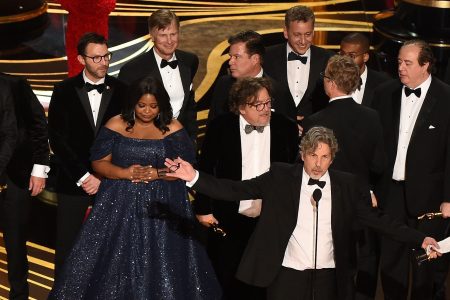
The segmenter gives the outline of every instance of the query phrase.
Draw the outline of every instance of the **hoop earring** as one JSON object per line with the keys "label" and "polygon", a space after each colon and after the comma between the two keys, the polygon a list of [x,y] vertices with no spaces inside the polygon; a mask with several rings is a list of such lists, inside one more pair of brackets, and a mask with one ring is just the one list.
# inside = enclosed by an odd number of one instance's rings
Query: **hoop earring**
{"label": "hoop earring", "polygon": [[160,121],[160,114],[159,112],[155,120],[158,121]]}
{"label": "hoop earring", "polygon": [[133,111],[133,120],[134,122],[136,117],[135,116],[135,111]]}

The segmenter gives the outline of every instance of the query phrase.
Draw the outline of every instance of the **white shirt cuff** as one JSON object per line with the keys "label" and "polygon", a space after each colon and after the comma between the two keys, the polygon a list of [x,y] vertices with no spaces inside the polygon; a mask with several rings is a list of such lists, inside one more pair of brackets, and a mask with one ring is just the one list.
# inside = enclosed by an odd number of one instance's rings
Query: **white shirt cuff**
{"label": "white shirt cuff", "polygon": [[48,178],[48,175],[47,175],[50,170],[50,167],[46,165],[34,164],[33,167],[31,174],[31,176],[42,178]]}
{"label": "white shirt cuff", "polygon": [[91,175],[88,171],[84,176],[80,178],[76,184],[78,185],[76,186],[81,186],[84,181],[85,180]]}
{"label": "white shirt cuff", "polygon": [[186,182],[186,186],[190,188],[196,183],[199,177],[199,173],[196,169],[195,171],[196,173],[194,179],[192,181]]}

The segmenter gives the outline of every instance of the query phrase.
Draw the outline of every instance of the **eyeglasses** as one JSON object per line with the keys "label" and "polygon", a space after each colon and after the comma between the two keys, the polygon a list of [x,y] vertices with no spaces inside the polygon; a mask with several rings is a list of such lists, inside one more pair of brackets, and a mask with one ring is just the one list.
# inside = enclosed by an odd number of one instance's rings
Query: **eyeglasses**
{"label": "eyeglasses", "polygon": [[102,59],[106,62],[108,62],[110,61],[112,57],[112,53],[110,52],[108,52],[108,53],[102,56],[96,56],[90,57],[92,56],[83,55],[83,57],[91,58],[94,63],[99,63],[103,60]]}
{"label": "eyeglasses", "polygon": [[332,81],[332,78],[327,75],[325,75],[325,72],[320,72],[320,74],[321,78],[325,78],[329,80],[330,81]]}
{"label": "eyeglasses", "polygon": [[177,171],[180,167],[180,163],[176,163],[178,164],[172,165],[169,167],[169,171],[172,173]]}
{"label": "eyeglasses", "polygon": [[250,103],[245,103],[248,105],[252,107],[255,107],[257,111],[262,111],[264,110],[266,106],[270,109],[272,105],[273,100],[271,97],[269,100],[265,102],[261,102],[256,104]]}
{"label": "eyeglasses", "polygon": [[357,53],[351,52],[347,53],[343,51],[339,51],[338,54],[342,56],[347,56],[351,58],[351,59],[355,59],[355,58],[364,54],[365,54],[365,52],[361,53]]}

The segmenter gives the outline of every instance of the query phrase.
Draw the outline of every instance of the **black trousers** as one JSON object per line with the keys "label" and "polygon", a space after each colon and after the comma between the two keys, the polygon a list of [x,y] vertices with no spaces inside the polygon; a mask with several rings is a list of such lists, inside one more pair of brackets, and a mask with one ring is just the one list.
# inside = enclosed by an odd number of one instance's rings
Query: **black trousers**
{"label": "black trousers", "polygon": [[356,291],[355,300],[366,300],[375,298],[378,278],[378,269],[380,257],[380,237],[376,232],[369,228],[362,228],[357,241],[357,274],[355,283],[356,287]]}
{"label": "black trousers", "polygon": [[57,221],[56,249],[55,256],[55,277],[56,277],[66,258],[69,255],[77,237],[85,216],[86,211],[89,205],[91,205],[93,197],[87,196],[78,196],[63,194],[58,194]]}
{"label": "black trousers", "polygon": [[257,223],[257,219],[244,216],[240,214],[236,214],[229,219],[219,218],[220,224],[228,235],[224,237],[220,236],[210,231],[209,234],[207,250],[218,279],[222,287],[224,300],[265,300],[265,289],[246,284],[239,280],[235,277],[242,255],[247,245],[249,239]]}
{"label": "black trousers", "polygon": [[8,266],[8,278],[10,285],[9,299],[19,300],[28,299],[29,289],[27,281],[28,273],[27,248],[26,249],[27,233],[27,227],[31,205],[31,200],[30,191],[18,187],[11,180],[7,179],[8,188],[4,192],[3,200],[4,240],[7,254]]}
{"label": "black trousers", "polygon": [[[315,295],[314,300],[324,300],[337,299],[337,282],[335,269],[329,269],[307,270],[301,271],[289,268],[282,267],[274,282],[267,288],[267,300],[311,300],[313,291]],[[315,279],[312,278],[315,272]],[[313,281],[314,279],[314,289],[313,286]]]}
{"label": "black trousers", "polygon": [[[398,300],[407,299],[409,283],[410,268],[412,271],[411,294],[411,299],[423,300],[432,299],[445,300],[445,281],[448,270],[448,258],[444,256],[436,260],[425,263],[419,266],[412,259],[413,254],[411,246],[394,241],[388,238],[382,238],[381,247],[381,259],[380,266],[381,278],[384,295],[386,300]],[[445,237],[448,221],[443,219],[424,220],[419,221],[414,217],[408,215],[405,200],[405,188],[404,183],[391,181],[389,193],[384,205],[383,209],[387,214],[412,227],[439,241]]]}

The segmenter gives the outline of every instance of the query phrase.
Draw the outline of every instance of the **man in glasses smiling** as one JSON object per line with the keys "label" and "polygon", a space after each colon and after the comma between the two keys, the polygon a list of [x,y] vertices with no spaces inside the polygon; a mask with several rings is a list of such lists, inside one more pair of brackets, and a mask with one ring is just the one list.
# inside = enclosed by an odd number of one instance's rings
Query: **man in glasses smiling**
{"label": "man in glasses smiling", "polygon": [[366,106],[370,106],[372,101],[374,91],[376,87],[390,79],[388,75],[384,73],[376,71],[367,67],[366,63],[367,63],[370,57],[369,53],[370,45],[368,38],[363,33],[350,33],[343,38],[341,42],[339,54],[350,57],[358,66],[360,70],[360,75],[361,79],[358,87],[352,94],[352,98],[358,103]]}
{"label": "man in glasses smiling", "polygon": [[[274,161],[285,162],[294,162],[298,151],[298,131],[295,122],[280,114],[271,111],[272,104],[270,80],[264,77],[256,78],[247,77],[239,80],[231,87],[230,96],[230,112],[217,116],[208,126],[199,160],[199,168],[208,173],[223,178],[237,180],[254,178],[268,170],[270,163]],[[225,299],[263,299],[264,291],[244,284],[234,278],[235,273],[243,252],[259,218],[261,207],[261,199],[238,199],[234,202],[224,202],[197,193],[194,206],[198,219],[203,226],[212,227],[215,223],[227,233],[226,237],[220,236],[210,231],[208,242],[208,251],[217,275],[224,291]]]}
{"label": "man in glasses smiling", "polygon": [[78,48],[78,61],[84,66],[84,70],[77,76],[63,80],[55,85],[50,104],[48,119],[50,144],[59,165],[59,171],[56,182],[56,191],[58,195],[57,222],[56,261],[56,276],[58,276],[58,271],[71,248],[81,226],[87,208],[91,203],[100,183],[99,178],[93,173],[89,159],[89,151],[100,128],[112,117],[120,113],[121,107],[120,103],[125,97],[125,85],[115,78],[107,75],[111,55],[105,38],[97,33],[87,33],[79,39]]}

